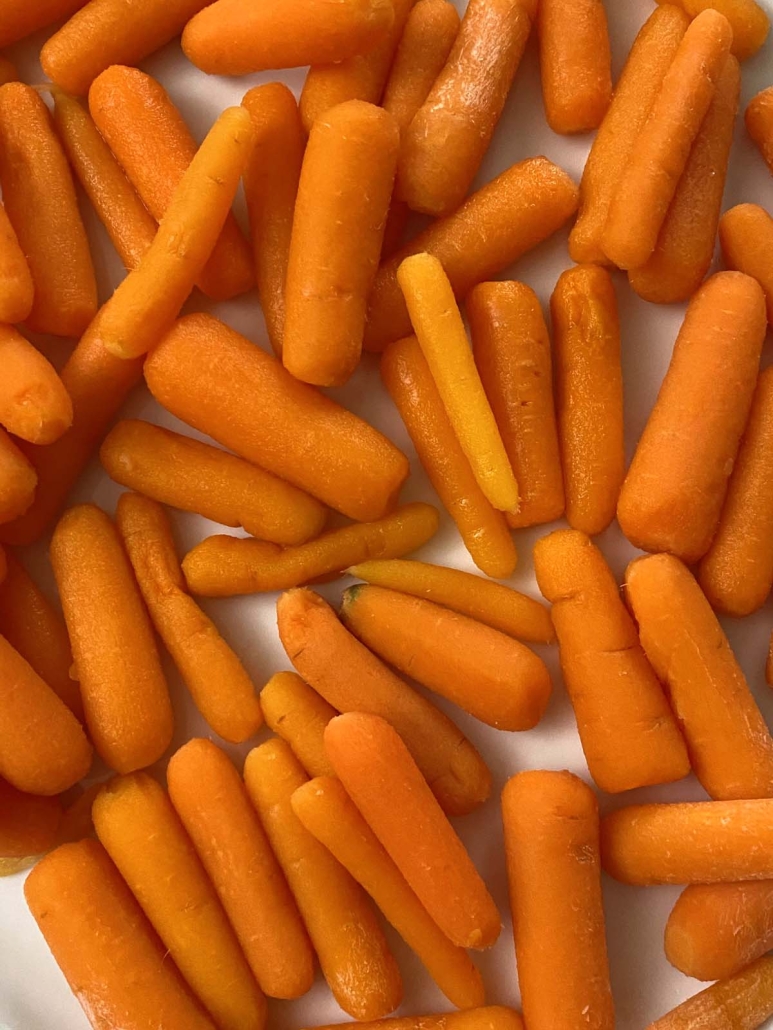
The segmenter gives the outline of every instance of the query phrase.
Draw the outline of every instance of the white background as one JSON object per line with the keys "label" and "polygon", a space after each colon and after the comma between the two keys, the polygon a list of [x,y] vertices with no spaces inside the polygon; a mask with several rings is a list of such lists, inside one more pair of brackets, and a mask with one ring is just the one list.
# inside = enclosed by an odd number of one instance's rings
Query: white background
{"label": "white background", "polygon": [[[493,796],[482,809],[456,824],[501,908],[505,926],[497,947],[479,957],[491,1002],[518,1005],[519,1000],[507,901],[498,794],[508,775],[529,768],[569,769],[588,778],[573,719],[560,679],[555,648],[539,648],[555,675],[555,694],[543,723],[527,734],[513,735],[492,730],[440,701],[487,758],[494,776]],[[663,926],[679,890],[672,888],[633,889],[604,880],[612,978],[619,1030],[639,1030],[701,987],[668,965],[662,947]],[[48,951],[22,899],[22,874],[0,881],[0,1030],[82,1030],[88,1024]],[[658,308],[638,300],[620,274],[616,278],[621,317],[628,449],[632,451],[658,390],[683,313],[683,307]],[[580,179],[590,139],[554,136],[544,121],[533,38],[478,180],[482,184],[515,161],[542,153]],[[174,42],[142,65],[163,82],[199,139],[223,107],[238,103],[251,85],[280,78],[299,92],[304,76],[303,70],[233,79],[209,78],[188,63]],[[259,687],[276,671],[290,667],[275,632],[274,595],[207,601],[204,606],[239,653]],[[404,428],[379,382],[376,360],[368,356],[349,384],[333,395],[382,430],[412,457],[412,473],[402,499],[437,502],[417,462]],[[742,622],[726,621],[727,631],[766,716],[773,724],[773,694],[764,683],[764,665],[773,612],[771,606]],[[738,119],[724,206],[752,200],[773,209],[773,181]],[[505,272],[533,286],[545,306],[560,271],[570,265],[563,231]],[[291,1028],[346,1020],[319,977],[313,991],[296,1003],[271,1002],[270,1025]],[[404,1014],[443,1010],[449,1006],[408,949],[389,930],[405,979]],[[650,0],[607,0],[616,79],[637,30],[654,8]],[[124,273],[121,264],[88,204],[84,205],[103,302]],[[254,292],[232,303],[208,307],[261,346],[269,347]],[[445,513],[440,534],[420,553],[420,558],[472,570],[472,563]],[[644,800],[688,800],[706,797],[693,778],[676,785],[600,800],[602,810]],[[92,500],[112,513],[119,490],[94,461],[73,495],[73,501]],[[208,730],[169,668],[178,723],[173,748]],[[755,93],[773,81],[772,43],[743,67],[742,109]],[[511,585],[536,594],[530,559],[533,543],[547,528],[517,533],[520,561]],[[43,32],[11,50],[27,83],[43,81],[36,55],[48,34]],[[619,578],[634,552],[615,526],[598,540]],[[125,412],[190,432],[152,402],[143,387],[126,406]],[[195,516],[175,515],[180,553],[217,528]],[[36,575],[48,586],[52,585],[44,541],[26,555]],[[41,341],[47,353],[60,364],[72,347],[68,341]],[[347,582],[320,588],[335,603]],[[250,746],[228,749],[239,763]],[[190,306],[204,309],[207,303],[198,295]],[[244,221],[243,201],[239,197],[236,214]]]}

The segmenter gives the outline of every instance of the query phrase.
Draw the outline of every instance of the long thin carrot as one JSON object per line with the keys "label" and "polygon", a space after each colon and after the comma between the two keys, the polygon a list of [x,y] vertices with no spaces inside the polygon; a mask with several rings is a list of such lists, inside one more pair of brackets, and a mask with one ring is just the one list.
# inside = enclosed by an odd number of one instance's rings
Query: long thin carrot
{"label": "long thin carrot", "polygon": [[257,981],[268,997],[298,998],[309,990],[314,980],[315,955],[293,897],[238,773],[228,756],[209,740],[194,738],[176,752],[168,765],[167,776],[170,798],[220,899]]}
{"label": "long thin carrot", "polygon": [[[359,1023],[361,1030],[524,1030],[524,1025],[520,1016],[515,1010],[502,1006],[489,1006],[485,1007],[469,1009],[465,1011],[414,1016],[405,1016]],[[340,1030],[340,1024],[328,1024],[307,1030]]]}
{"label": "long thin carrot", "polygon": [[0,384],[0,423],[10,432],[22,439],[34,444],[51,444],[61,437],[71,425],[73,416],[72,402],[61,380],[50,362],[24,337],[10,325],[0,325],[0,364],[4,370]]}
{"label": "long thin carrot", "polygon": [[329,721],[339,713],[319,694],[294,672],[280,672],[273,675],[260,692],[260,702],[267,726],[290,746],[295,756],[310,777],[335,775],[324,749],[324,730]]}
{"label": "long thin carrot", "polygon": [[3,7],[3,21],[0,27],[0,47],[8,46],[53,23],[70,17],[88,1],[86,0],[38,0],[34,5],[21,0],[6,0]]}
{"label": "long thin carrot", "polygon": [[[677,0],[690,17],[694,17],[702,11],[710,8],[720,12],[727,18],[733,31],[733,41],[731,52],[740,60],[744,60],[754,55],[766,41],[770,28],[770,21],[764,9],[754,0]],[[657,0],[659,4],[666,0]]]}
{"label": "long thin carrot", "polygon": [[745,112],[745,124],[748,133],[759,149],[769,168],[773,171],[773,85],[755,95],[749,103]]}
{"label": "long thin carrot", "polygon": [[767,308],[768,322],[773,324],[773,219],[765,209],[755,204],[745,203],[736,206],[725,212],[719,222],[719,234],[725,265],[729,268],[745,273],[758,281],[765,293]]}
{"label": "long thin carrot", "polygon": [[763,1025],[773,1013],[773,956],[765,956],[728,979],[720,981],[689,999],[650,1025],[649,1030],[693,1030],[697,1026],[709,1030],[720,1030],[731,1025],[736,1030],[752,1030]]}
{"label": "long thin carrot", "polygon": [[519,983],[525,1019],[531,1030],[590,1027],[613,1030],[614,1010],[610,984],[601,889],[598,804],[591,788],[569,772],[531,771],[512,776],[501,793],[507,866]]}
{"label": "long thin carrot", "polygon": [[38,796],[20,791],[0,777],[0,858],[20,858],[41,854],[49,850],[55,842],[62,817],[61,800],[57,797]]}
{"label": "long thin carrot", "polygon": [[273,739],[249,752],[245,763],[244,776],[248,793],[260,816],[269,839],[297,902],[320,962],[323,973],[338,1004],[355,1019],[375,1019],[392,1011],[400,1004],[402,993],[400,973],[366,894],[345,869],[303,826],[293,810],[291,800],[293,793],[309,781],[285,741]]}
{"label": "long thin carrot", "polygon": [[15,232],[2,203],[0,203],[0,321],[9,324],[21,322],[28,318],[32,310],[34,299],[34,286],[30,269]]}
{"label": "long thin carrot", "polygon": [[306,829],[315,836],[370,895],[385,917],[418,956],[442,992],[460,1008],[474,1007],[484,1003],[484,986],[480,973],[464,950],[452,944],[431,917],[357,809],[339,780],[331,777],[322,777],[309,781],[292,794],[292,809]]}
{"label": "long thin carrot", "polygon": [[34,503],[38,479],[35,469],[5,430],[0,427],[0,535],[4,534],[7,525],[24,516]]}
{"label": "long thin carrot", "polygon": [[480,755],[453,723],[424,697],[413,690],[393,673],[345,629],[330,606],[318,595],[306,588],[282,594],[277,604],[277,624],[280,638],[290,660],[303,678],[330,704],[340,712],[359,711],[367,712],[389,721],[402,737],[444,810],[450,814],[459,815],[472,811],[487,799],[491,786],[491,776]]}

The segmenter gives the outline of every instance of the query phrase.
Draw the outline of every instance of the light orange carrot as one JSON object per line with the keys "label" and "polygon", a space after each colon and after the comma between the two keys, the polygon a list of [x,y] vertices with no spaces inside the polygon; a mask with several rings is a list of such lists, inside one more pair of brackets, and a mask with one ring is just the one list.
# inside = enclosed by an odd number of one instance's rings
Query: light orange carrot
{"label": "light orange carrot", "polygon": [[745,112],[745,124],[748,133],[759,149],[769,168],[773,173],[773,85],[755,95],[749,103]]}
{"label": "light orange carrot", "polygon": [[[740,60],[744,60],[756,53],[764,43],[770,30],[770,22],[764,9],[754,0],[677,0],[691,18],[709,8],[720,12],[727,18],[733,31],[732,53]],[[666,0],[657,0],[659,4]]]}
{"label": "light orange carrot", "polygon": [[32,506],[35,498],[38,477],[34,468],[4,429],[0,428],[0,535],[4,532],[6,525],[22,517]]}
{"label": "light orange carrot", "polygon": [[720,981],[689,999],[650,1025],[649,1030],[691,1030],[698,1026],[707,1030],[720,1030],[731,1025],[735,1030],[752,1030],[763,1025],[773,1013],[773,956],[765,956],[728,979]]}
{"label": "light orange carrot", "polygon": [[34,299],[34,286],[30,269],[15,232],[3,206],[0,202],[0,321],[10,324],[21,322],[27,319],[32,310]]}
{"label": "light orange carrot", "polygon": [[290,746],[295,756],[310,777],[335,775],[325,752],[323,737],[326,724],[339,713],[319,694],[294,672],[280,672],[273,675],[260,692],[260,703],[267,726]]}
{"label": "light orange carrot", "polygon": [[0,26],[0,47],[8,46],[53,23],[72,16],[87,0],[36,0],[35,4],[28,3],[24,0],[5,0],[3,7],[3,20]]}
{"label": "light orange carrot", "polygon": [[[415,1016],[405,1016],[359,1023],[361,1030],[524,1030],[523,1020],[515,1010],[502,1006],[488,1006],[486,1007],[469,1009],[465,1011]],[[340,1024],[331,1024],[308,1029],[315,1030],[340,1030]]]}
{"label": "light orange carrot", "polygon": [[55,842],[62,817],[62,806],[59,798],[26,794],[18,790],[0,777],[0,858],[23,858],[44,853],[50,849]]}
{"label": "light orange carrot", "polygon": [[773,324],[773,220],[766,210],[755,204],[745,203],[736,206],[725,212],[719,222],[719,234],[725,265],[729,268],[745,273],[758,281],[765,293],[769,323]]}
{"label": "light orange carrot", "polygon": [[4,369],[0,383],[0,422],[8,431],[29,442],[36,444],[51,444],[61,437],[71,425],[73,414],[71,399],[52,365],[26,338],[9,325],[0,325],[0,365]]}

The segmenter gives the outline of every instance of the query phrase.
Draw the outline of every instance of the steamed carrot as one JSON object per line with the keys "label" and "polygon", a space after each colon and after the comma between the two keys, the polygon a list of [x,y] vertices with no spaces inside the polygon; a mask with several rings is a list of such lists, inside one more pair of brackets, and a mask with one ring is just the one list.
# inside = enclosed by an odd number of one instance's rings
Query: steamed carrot
{"label": "steamed carrot", "polygon": [[255,144],[243,177],[251,233],[257,290],[270,342],[275,354],[281,359],[285,312],[285,285],[294,211],[305,145],[304,134],[296,99],[284,84],[276,82],[255,86],[245,94],[241,104],[250,112],[255,136]]}
{"label": "steamed carrot", "polygon": [[0,86],[0,182],[5,210],[28,262],[34,285],[34,301],[26,323],[32,331],[62,336],[81,336],[97,310],[97,289],[88,242],[79,211],[71,173],[64,153],[54,131],[50,115],[40,95],[32,87],[14,82]]}
{"label": "steamed carrot", "polygon": [[21,322],[28,318],[32,310],[34,299],[34,286],[30,269],[15,232],[2,203],[0,203],[0,322],[9,324]]}
{"label": "steamed carrot", "polygon": [[745,203],[736,206],[725,212],[719,222],[719,234],[725,265],[729,268],[745,273],[758,281],[765,293],[767,308],[768,322],[773,324],[773,219],[766,210],[755,204]]}
{"label": "steamed carrot", "polygon": [[20,858],[42,854],[49,850],[55,842],[62,817],[62,806],[59,798],[26,794],[18,790],[0,777],[0,858]]}
{"label": "steamed carrot", "polygon": [[325,748],[338,777],[369,826],[431,917],[452,942],[461,947],[486,948],[494,944],[501,930],[500,914],[483,881],[399,734],[389,723],[374,715],[352,712],[335,717],[325,729]]}
{"label": "steamed carrot", "polygon": [[423,103],[404,132],[397,179],[397,196],[406,201],[411,209],[438,216],[449,215],[464,200],[485,156],[525,49],[536,11],[536,0],[470,0],[449,56]]}
{"label": "steamed carrot", "polygon": [[[112,66],[97,77],[89,90],[89,107],[92,118],[147,209],[157,223],[162,221],[186,172],[197,153],[198,146],[180,113],[161,84],[136,68]],[[223,204],[226,210],[225,220],[201,271],[196,273],[197,286],[214,301],[229,299],[249,289],[254,281],[250,247],[238,226],[228,204]]]}
{"label": "steamed carrot", "polygon": [[4,533],[7,525],[22,517],[32,506],[35,499],[38,479],[35,469],[9,435],[0,426],[0,535],[6,540]]}
{"label": "steamed carrot", "polygon": [[4,371],[0,384],[0,423],[10,432],[22,439],[34,444],[51,444],[61,437],[71,425],[73,416],[72,402],[61,380],[48,360],[24,337],[10,325],[0,325],[0,365]]}
{"label": "steamed carrot", "polygon": [[70,17],[88,1],[86,0],[38,0],[33,4],[23,0],[4,0],[3,9],[3,20],[0,26],[0,47],[8,46],[53,23]]}
{"label": "steamed carrot", "polygon": [[353,519],[378,520],[394,507],[400,489],[409,472],[407,458],[375,429],[322,394],[290,376],[281,364],[230,328],[209,315],[199,314],[182,318],[145,362],[145,377],[153,397],[176,416],[238,454],[299,487]]}
{"label": "steamed carrot", "polygon": [[[770,22],[764,9],[754,0],[676,0],[690,17],[694,17],[705,9],[710,8],[720,12],[727,18],[733,31],[733,41],[731,52],[740,60],[744,60],[754,55],[764,43],[770,30]],[[659,4],[665,0],[656,0]]]}
{"label": "steamed carrot", "polygon": [[[524,1030],[523,1020],[515,1010],[502,1006],[487,1006],[457,1012],[412,1016],[405,1016],[359,1023],[360,1030]],[[311,1030],[341,1030],[340,1024],[330,1024],[308,1029]]]}
{"label": "steamed carrot", "polygon": [[170,520],[160,504],[139,494],[125,493],[120,496],[116,512],[117,526],[153,624],[174,662],[198,709],[212,730],[230,743],[241,743],[255,734],[264,722],[253,683],[238,657],[219,633],[215,625],[188,594],[176,552]]}
{"label": "steamed carrot", "polygon": [[[327,519],[324,507],[308,495],[264,470],[229,453],[155,425],[137,420],[122,420],[109,432],[100,449],[101,463],[111,477],[122,485],[170,506],[197,513],[220,524],[243,528],[253,536],[285,545],[299,544],[318,535]],[[174,468],[174,476],[169,475],[170,468]]]}
{"label": "steamed carrot", "polygon": [[299,997],[309,990],[314,980],[315,955],[291,892],[239,775],[227,755],[209,740],[193,739],[175,753],[168,766],[167,776],[170,798],[220,899],[257,981],[267,996],[286,999]]}
{"label": "steamed carrot", "polygon": [[465,951],[451,943],[427,912],[348,795],[339,780],[331,777],[319,777],[296,789],[291,798],[293,811],[306,829],[333,855],[372,898],[384,916],[421,960],[437,985],[450,1001],[461,1008],[478,1006],[484,1003],[484,985],[479,972]]}
{"label": "steamed carrot", "polygon": [[615,291],[610,275],[605,269],[591,265],[580,265],[563,272],[554,289],[550,303],[553,326],[556,370],[556,400],[558,431],[564,480],[567,520],[572,527],[593,536],[607,528],[613,518],[625,472],[624,432],[620,329]]}
{"label": "steamed carrot", "polygon": [[773,173],[773,85],[755,95],[749,103],[745,112],[745,124],[748,133],[759,149],[769,168]]}
{"label": "steamed carrot", "polygon": [[618,182],[610,203],[602,240],[602,247],[608,258],[622,269],[634,269],[644,264],[653,253],[665,218],[699,130],[713,99],[733,39],[732,30],[726,18],[715,10],[707,9],[697,16],[687,29],[680,43]]}
{"label": "steamed carrot", "polygon": [[259,814],[265,830],[293,893],[320,961],[322,971],[338,1004],[356,1020],[374,1019],[392,1012],[401,1002],[402,986],[400,974],[366,894],[345,869],[303,826],[293,810],[291,800],[293,793],[309,781],[285,741],[274,739],[249,752],[245,763],[244,776],[248,793]]}
{"label": "steamed carrot", "polygon": [[266,1025],[266,1001],[254,978],[215,891],[164,789],[146,773],[137,773],[112,779],[100,793],[92,806],[96,833],[191,989],[222,1030],[252,1030]]}
{"label": "steamed carrot", "polygon": [[612,793],[681,779],[690,772],[690,762],[682,736],[657,678],[642,649],[635,626],[621,598],[617,583],[601,552],[586,535],[574,530],[559,530],[538,541],[534,553],[535,574],[542,593],[553,604],[552,617],[558,638],[563,676],[573,706],[589,772],[600,789]]}
{"label": "steamed carrot", "polygon": [[117,530],[106,514],[94,505],[84,504],[69,509],[58,522],[51,542],[50,555],[74,655],[89,730],[99,756],[117,772],[129,772],[156,762],[169,745],[173,730],[173,713],[150,622]]}
{"label": "steamed carrot", "polygon": [[340,712],[357,711],[367,712],[389,721],[402,737],[444,810],[450,814],[459,815],[472,811],[487,799],[491,786],[491,776],[479,754],[453,723],[424,697],[411,689],[344,628],[330,606],[318,595],[307,589],[297,589],[282,595],[277,604],[277,624],[280,638],[290,660],[302,677],[330,704]]}
{"label": "steamed carrot", "polygon": [[773,740],[724,633],[694,577],[679,560],[669,555],[658,555],[630,563],[626,576],[626,595],[639,626],[641,644],[670,698],[673,709],[684,734],[696,776],[709,795],[716,799],[760,798],[773,797]]}
{"label": "steamed carrot", "polygon": [[347,590],[342,598],[341,617],[344,625],[373,652],[396,669],[494,728],[512,731],[531,729],[540,721],[550,697],[552,686],[548,671],[541,659],[521,643],[484,624],[426,600],[376,586],[360,585]]}
{"label": "steamed carrot", "polygon": [[720,981],[689,999],[650,1025],[649,1030],[693,1030],[696,1026],[705,1030],[720,1030],[732,1026],[734,1030],[752,1030],[763,1025],[773,1013],[773,956],[765,956],[728,979]]}
{"label": "steamed carrot", "polygon": [[591,788],[569,772],[531,771],[512,776],[501,793],[505,845],[519,984],[524,1015],[531,1030],[594,1028],[612,1030],[615,1020],[610,984],[601,887],[598,804]]}
{"label": "steamed carrot", "polygon": [[644,299],[654,303],[673,303],[688,300],[698,289],[712,262],[740,91],[740,68],[737,59],[730,54],[719,77],[715,95],[698,133],[661,228],[655,249],[646,263],[628,273],[629,281],[635,292]]}
{"label": "steamed carrot", "polygon": [[765,297],[756,281],[738,272],[723,272],[710,277],[692,299],[675,344],[671,362],[622,487],[618,505],[618,518],[622,531],[635,546],[652,551],[667,551],[692,564],[706,553],[715,534],[730,475],[750,409],[766,327]]}
{"label": "steamed carrot", "polygon": [[457,299],[463,299],[474,285],[491,277],[550,236],[575,213],[578,200],[577,188],[567,174],[545,158],[537,157],[515,164],[475,193],[454,213],[433,223],[383,264],[377,273],[371,295],[364,344],[366,350],[381,351],[389,343],[411,333],[410,317],[397,279],[397,270],[407,256],[426,252],[437,258],[447,274]]}
{"label": "steamed carrot", "polygon": [[214,1025],[194,1000],[156,934],[102,846],[97,841],[87,840],[62,846],[42,860],[27,878],[24,888],[26,901],[49,947],[94,1030],[155,1030],[162,1025],[165,1030],[215,1030]]}
{"label": "steamed carrot", "polygon": [[290,746],[296,758],[310,777],[335,775],[325,752],[323,736],[326,725],[339,712],[294,672],[280,672],[273,675],[260,692],[260,703],[267,726]]}

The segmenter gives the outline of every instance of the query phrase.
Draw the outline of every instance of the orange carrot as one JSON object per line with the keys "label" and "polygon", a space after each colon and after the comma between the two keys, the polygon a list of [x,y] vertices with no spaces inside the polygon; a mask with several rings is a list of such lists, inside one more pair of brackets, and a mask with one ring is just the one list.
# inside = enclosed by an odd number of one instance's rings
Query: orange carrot
{"label": "orange carrot", "polygon": [[750,409],[766,327],[765,297],[756,281],[738,272],[724,272],[711,276],[692,299],[680,331],[666,375],[622,487],[618,505],[618,518],[622,531],[634,545],[644,550],[669,552],[689,563],[697,562],[708,550],[716,530],[730,475]]}
{"label": "orange carrot", "polygon": [[399,971],[365,892],[327,850],[305,829],[292,809],[291,800],[293,793],[309,781],[285,741],[273,739],[250,752],[246,759],[244,773],[247,790],[260,816],[269,839],[294,895],[319,958],[323,973],[338,1004],[355,1019],[374,1019],[393,1011],[401,1002],[402,985]]}
{"label": "orange carrot", "polygon": [[326,725],[338,712],[296,674],[292,672],[280,672],[273,675],[260,692],[260,701],[267,726],[290,746],[296,758],[310,777],[335,775],[325,752],[323,736]]}
{"label": "orange carrot", "polygon": [[746,203],[735,206],[723,214],[719,224],[719,234],[725,265],[729,268],[745,273],[758,281],[765,293],[769,323],[773,324],[773,220],[766,210],[755,204]]}
{"label": "orange carrot", "polygon": [[731,1026],[736,1030],[752,1030],[763,1025],[773,1013],[773,956],[765,956],[728,979],[716,983],[683,1003],[650,1025],[649,1030],[693,1030],[698,1026],[706,1030],[719,1030]]}
{"label": "orange carrot", "polygon": [[6,525],[22,517],[32,506],[35,498],[38,477],[34,468],[4,429],[0,428],[0,535],[5,530]]}
{"label": "orange carrot", "polygon": [[25,0],[3,0],[3,20],[0,26],[0,47],[8,46],[53,23],[70,17],[88,1],[86,0],[38,0],[32,5]]}
{"label": "orange carrot", "polygon": [[601,887],[598,804],[591,788],[569,772],[531,771],[512,776],[502,792],[502,814],[519,983],[524,1014],[531,1030],[590,1027],[611,1030],[614,1026],[614,1007],[610,988]]}
{"label": "orange carrot", "polygon": [[773,85],[755,95],[749,103],[745,112],[745,124],[748,133],[759,149],[769,168],[773,171]]}
{"label": "orange carrot", "polygon": [[0,86],[0,182],[6,212],[28,262],[34,285],[34,302],[26,323],[32,331],[63,336],[81,336],[97,310],[97,290],[88,242],[79,211],[71,174],[66,157],[55,134],[49,113],[41,97],[32,87],[13,82]]}
{"label": "orange carrot", "polygon": [[57,797],[46,797],[23,793],[4,780],[0,778],[0,858],[22,858],[43,853],[49,850],[55,842],[62,817],[61,800]]}
{"label": "orange carrot", "polygon": [[11,326],[0,325],[0,364],[4,370],[0,384],[0,421],[8,431],[29,442],[36,444],[51,444],[61,437],[71,425],[73,414],[71,400],[61,380],[51,364],[39,351]]}
{"label": "orange carrot", "polygon": [[444,810],[453,815],[466,814],[482,804],[489,795],[491,784],[490,774],[479,754],[453,723],[424,697],[407,686],[344,628],[329,605],[318,595],[307,589],[297,589],[282,595],[277,604],[277,624],[280,638],[290,660],[303,678],[330,704],[340,712],[364,711],[388,720],[402,737]]}
{"label": "orange carrot", "polygon": [[172,757],[167,772],[170,797],[227,914],[258,983],[269,997],[296,998],[308,992],[314,980],[315,956],[292,895],[239,775],[227,755],[209,740],[192,739]]}
{"label": "orange carrot", "polygon": [[15,232],[6,213],[4,206],[0,202],[0,321],[4,323],[16,323],[26,320],[32,311],[34,299],[34,286],[30,269]]}
{"label": "orange carrot", "polygon": [[[702,11],[710,8],[723,14],[728,20],[733,31],[733,41],[731,52],[740,60],[744,60],[757,52],[765,42],[770,29],[770,22],[764,9],[754,0],[677,0],[690,17],[694,17]],[[657,0],[659,4],[666,0]]]}
{"label": "orange carrot", "polygon": [[588,768],[597,786],[609,793],[680,779],[690,772],[690,764],[685,745],[661,687],[641,647],[635,625],[621,599],[617,583],[602,554],[586,535],[574,530],[559,530],[538,541],[534,553],[535,574],[542,593],[553,604],[552,616],[558,637],[563,675],[575,713]]}
{"label": "orange carrot", "polygon": [[[488,1006],[486,1007],[469,1009],[465,1011],[415,1016],[405,1016],[359,1023],[360,1030],[524,1030],[523,1020],[515,1010],[502,1006]],[[339,1023],[309,1029],[312,1030],[341,1030]]]}

